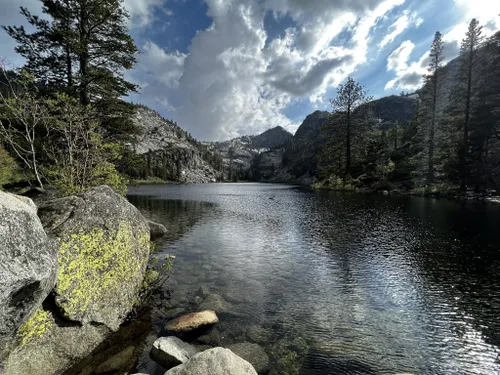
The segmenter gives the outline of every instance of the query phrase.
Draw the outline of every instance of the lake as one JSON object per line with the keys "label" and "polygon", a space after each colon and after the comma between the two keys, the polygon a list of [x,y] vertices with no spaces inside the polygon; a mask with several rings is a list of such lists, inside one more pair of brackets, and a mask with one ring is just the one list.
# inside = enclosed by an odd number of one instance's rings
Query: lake
{"label": "lake", "polygon": [[[172,291],[168,307],[196,312],[200,286],[224,298],[226,312],[219,314],[220,321],[206,340],[225,346],[243,341],[259,343],[270,357],[272,374],[469,374],[500,374],[500,205],[464,203],[404,196],[384,196],[314,191],[291,185],[247,183],[241,184],[173,185],[145,185],[130,188],[128,199],[148,217],[162,223],[170,230],[161,245],[161,252],[176,256],[172,278],[164,289]],[[163,370],[143,357],[138,368],[145,372],[162,374]],[[158,335],[164,322],[157,317],[156,331],[151,334],[151,341]]]}

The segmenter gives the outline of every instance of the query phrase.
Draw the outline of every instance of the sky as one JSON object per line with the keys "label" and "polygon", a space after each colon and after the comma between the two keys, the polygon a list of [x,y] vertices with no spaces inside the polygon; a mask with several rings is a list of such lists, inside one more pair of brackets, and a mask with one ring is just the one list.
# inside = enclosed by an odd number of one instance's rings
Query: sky
{"label": "sky", "polygon": [[[486,35],[500,29],[500,1],[489,0],[155,0],[124,0],[124,5],[130,14],[129,29],[140,51],[137,65],[125,77],[141,86],[140,92],[129,97],[132,102],[144,104],[156,110],[166,118],[172,119],[198,139],[211,141],[228,139],[243,135],[257,134],[279,125],[293,133],[307,115],[316,110],[330,110],[329,100],[335,96],[337,88],[349,75],[362,84],[375,98],[415,90],[421,86],[421,77],[426,71],[428,52],[435,32],[439,30],[444,36],[446,61],[456,57],[469,22],[476,17],[483,26]],[[18,8],[23,5],[35,14],[41,13],[40,0],[0,0],[0,25],[18,25],[26,23]],[[14,52],[15,44],[2,29],[0,35],[0,56],[12,66],[21,66],[24,60]]]}

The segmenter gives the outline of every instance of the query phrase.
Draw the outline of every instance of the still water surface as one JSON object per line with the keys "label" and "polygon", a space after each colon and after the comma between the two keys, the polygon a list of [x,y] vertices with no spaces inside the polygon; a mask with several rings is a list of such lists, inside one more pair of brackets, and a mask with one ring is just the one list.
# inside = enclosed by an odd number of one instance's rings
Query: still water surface
{"label": "still water surface", "polygon": [[[195,311],[197,292],[202,285],[226,299],[230,311],[220,316],[217,340],[223,345],[245,341],[260,343],[271,358],[271,373],[311,375],[316,374],[500,374],[500,205],[467,204],[410,197],[389,197],[311,191],[288,185],[254,184],[211,184],[207,185],[148,185],[129,188],[129,199],[149,217],[166,225],[170,232],[162,246],[162,252],[176,256],[173,278],[169,286],[173,291],[173,306]],[[143,368],[151,372],[152,363],[143,363]]]}

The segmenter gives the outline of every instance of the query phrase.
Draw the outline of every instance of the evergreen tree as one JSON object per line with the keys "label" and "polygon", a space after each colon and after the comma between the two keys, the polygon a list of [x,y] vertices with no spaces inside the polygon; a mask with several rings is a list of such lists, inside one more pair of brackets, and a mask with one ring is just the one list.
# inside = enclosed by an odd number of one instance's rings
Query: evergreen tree
{"label": "evergreen tree", "polygon": [[430,118],[428,122],[428,147],[427,183],[433,183],[435,178],[435,170],[434,161],[437,113],[438,91],[440,80],[439,74],[443,57],[443,44],[441,32],[436,32],[431,48],[430,55],[430,60],[428,68],[428,74],[424,76],[425,83],[424,102],[425,107],[429,109]]}
{"label": "evergreen tree", "polygon": [[473,91],[473,87],[476,79],[475,70],[478,60],[477,56],[479,47],[481,46],[482,38],[482,27],[476,19],[473,19],[470,24],[465,38],[462,42],[461,49],[461,59],[462,69],[466,76],[466,89],[464,101],[464,111],[463,134],[462,145],[460,153],[460,191],[466,191],[466,182],[468,173],[466,163],[469,146],[469,126],[471,114],[471,107]]}
{"label": "evergreen tree", "polygon": [[342,143],[345,147],[344,152],[345,153],[344,178],[350,176],[351,172],[353,140],[365,133],[366,129],[364,126],[366,123],[360,114],[355,117],[355,110],[363,104],[365,104],[373,99],[367,95],[367,91],[361,85],[354,81],[352,77],[348,77],[347,82],[340,85],[337,91],[337,97],[331,100],[332,109],[332,114],[340,120],[336,126],[335,131],[335,135],[344,138]]}
{"label": "evergreen tree", "polygon": [[472,164],[471,167],[471,181],[474,181],[476,192],[483,191],[489,185],[500,191],[500,68],[500,32],[498,32],[488,39],[481,53],[480,81],[476,104],[472,109],[472,113],[470,125],[470,143]]}
{"label": "evergreen tree", "polygon": [[25,8],[21,8],[21,12],[36,31],[30,34],[24,27],[8,26],[4,27],[5,31],[19,43],[15,50],[27,59],[26,70],[34,76],[38,84],[42,85],[52,92],[62,91],[71,96],[77,97],[83,105],[93,104],[100,114],[101,125],[107,132],[106,137],[115,140],[123,140],[137,131],[129,120],[133,110],[132,106],[119,99],[138,88],[123,78],[124,71],[131,69],[136,61],[137,49],[127,29],[128,15],[122,4],[122,0],[40,0],[43,5],[43,12],[50,17],[50,21],[34,16]]}

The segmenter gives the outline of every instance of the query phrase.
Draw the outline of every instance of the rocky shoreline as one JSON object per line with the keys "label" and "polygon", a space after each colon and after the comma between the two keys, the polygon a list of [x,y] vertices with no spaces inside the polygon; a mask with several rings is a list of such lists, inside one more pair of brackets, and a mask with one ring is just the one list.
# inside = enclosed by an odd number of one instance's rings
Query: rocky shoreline
{"label": "rocky shoreline", "polygon": [[[0,373],[7,375],[98,374],[129,373],[146,347],[146,340],[152,328],[151,309],[146,307],[141,317],[136,314],[143,306],[139,298],[145,287],[150,259],[150,241],[162,237],[167,231],[163,225],[149,221],[130,203],[107,186],[99,186],[79,195],[46,200],[37,196],[37,205],[29,198],[0,191],[0,240],[4,245],[0,250],[0,262],[3,277],[0,283]],[[190,355],[181,357],[182,361],[172,362],[168,374],[198,374],[200,367],[205,369],[207,360],[218,374],[256,374],[254,367],[228,349],[218,348],[202,351],[202,346],[195,347],[176,339],[175,344]],[[191,326],[191,333],[203,334],[219,320],[214,311],[196,312],[190,315],[178,317],[170,311],[171,318],[177,318],[167,324],[168,332],[184,337]],[[210,295],[200,306],[219,308],[222,301]],[[161,358],[165,346],[153,344],[152,358]],[[241,351],[245,355],[247,348],[235,347],[234,351]],[[165,339],[170,344],[173,336]]]}

